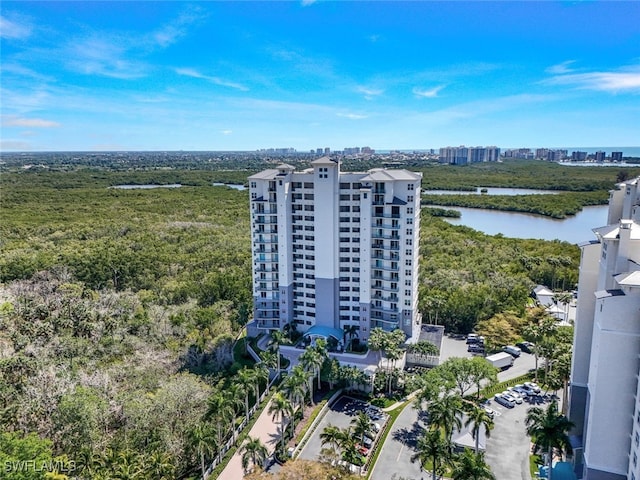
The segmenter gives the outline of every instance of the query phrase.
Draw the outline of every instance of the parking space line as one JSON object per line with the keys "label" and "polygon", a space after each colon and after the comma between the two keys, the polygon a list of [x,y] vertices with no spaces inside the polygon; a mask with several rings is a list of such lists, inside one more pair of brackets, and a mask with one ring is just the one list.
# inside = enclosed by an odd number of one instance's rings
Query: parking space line
{"label": "parking space line", "polygon": [[404,446],[404,444],[401,444],[401,448],[396,459],[396,462],[398,462],[402,453]]}

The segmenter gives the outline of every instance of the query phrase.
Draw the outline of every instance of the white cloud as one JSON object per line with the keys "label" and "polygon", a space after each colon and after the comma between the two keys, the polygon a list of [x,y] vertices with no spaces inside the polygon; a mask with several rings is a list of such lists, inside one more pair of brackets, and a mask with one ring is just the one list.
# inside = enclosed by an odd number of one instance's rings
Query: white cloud
{"label": "white cloud", "polygon": [[609,92],[611,93],[628,92],[636,92],[640,93],[640,67],[636,66],[616,71],[602,72],[595,72],[575,74],[557,75],[544,81],[545,84],[574,86],[579,89],[584,89]]}
{"label": "white cloud", "polygon": [[417,97],[430,98],[434,98],[438,96],[439,91],[443,89],[445,85],[441,85],[441,86],[434,87],[430,89],[423,89],[416,87],[413,90],[413,94],[417,96]]}
{"label": "white cloud", "polygon": [[53,121],[36,118],[28,118],[12,116],[2,116],[2,127],[18,127],[41,128],[47,128],[58,127],[61,125],[58,123]]}
{"label": "white cloud", "polygon": [[570,73],[575,70],[568,67],[574,63],[575,63],[575,60],[569,60],[559,64],[553,65],[549,67],[545,70],[546,73],[555,74],[557,75]]}
{"label": "white cloud", "polygon": [[0,38],[14,39],[27,38],[31,33],[31,27],[25,24],[22,24],[15,21],[10,20],[4,16],[0,16]]}
{"label": "white cloud", "polygon": [[223,130],[219,133],[221,133],[226,136],[226,135],[230,135],[234,132],[232,130],[228,129],[227,130]]}
{"label": "white cloud", "polygon": [[336,115],[340,117],[347,118],[351,120],[358,120],[367,118],[369,118],[365,115],[350,113],[337,113]]}
{"label": "white cloud", "polygon": [[231,88],[243,91],[248,91],[249,88],[241,84],[225,80],[218,77],[205,75],[198,71],[194,69],[188,68],[176,68],[175,72],[179,75],[200,79],[208,81],[217,85]]}
{"label": "white cloud", "polygon": [[193,7],[180,15],[174,20],[151,34],[153,41],[163,48],[175,43],[181,38],[188,34],[188,27],[206,18],[207,15],[202,14],[201,10],[197,7]]}
{"label": "white cloud", "polygon": [[114,37],[109,39],[96,34],[86,38],[69,44],[65,53],[68,59],[68,65],[74,70],[84,74],[97,75],[121,79],[135,79],[145,76],[147,72],[147,66],[142,63],[128,60],[125,58],[128,48],[126,40]]}
{"label": "white cloud", "polygon": [[362,86],[358,86],[356,90],[360,93],[363,94],[365,99],[369,100],[384,93],[383,89],[370,88]]}
{"label": "white cloud", "polygon": [[302,7],[303,6],[309,6],[315,3],[318,0],[301,0]]}

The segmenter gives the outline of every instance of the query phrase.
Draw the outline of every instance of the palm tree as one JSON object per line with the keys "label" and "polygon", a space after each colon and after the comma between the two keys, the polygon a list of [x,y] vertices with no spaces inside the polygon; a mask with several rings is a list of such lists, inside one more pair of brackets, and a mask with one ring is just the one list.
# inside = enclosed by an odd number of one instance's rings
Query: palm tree
{"label": "palm tree", "polygon": [[239,384],[233,382],[228,388],[225,393],[226,398],[230,405],[233,410],[233,416],[229,420],[232,431],[232,437],[235,442],[237,432],[236,427],[236,418],[237,420],[239,410],[241,410],[244,405],[244,400],[246,393],[243,387]]}
{"label": "palm tree", "polygon": [[472,424],[472,435],[475,440],[475,453],[479,454],[479,436],[480,430],[483,426],[486,438],[490,437],[490,430],[494,428],[494,422],[487,412],[482,408],[474,406],[470,413],[468,413],[468,417],[465,423],[465,428]]}
{"label": "palm tree", "polygon": [[430,424],[438,428],[442,428],[449,442],[450,442],[454,429],[460,430],[462,423],[461,419],[462,409],[462,403],[460,397],[456,395],[446,395],[431,402],[429,409]]}
{"label": "palm tree", "polygon": [[349,428],[344,432],[345,438],[342,444],[342,456],[343,460],[351,464],[356,465],[362,465],[362,457],[357,448],[356,443]]}
{"label": "palm tree", "polygon": [[344,330],[345,337],[349,336],[349,340],[347,344],[347,341],[345,346],[347,350],[349,350],[349,346],[353,347],[352,346],[353,337],[357,335],[359,330],[359,327],[355,325],[349,325],[345,326],[343,330]]}
{"label": "palm tree", "polygon": [[236,384],[240,386],[240,387],[244,393],[244,397],[245,416],[248,423],[249,420],[249,396],[252,391],[255,377],[254,370],[245,367],[237,373],[235,378]]}
{"label": "palm tree", "polygon": [[528,410],[525,422],[527,429],[527,433],[532,439],[534,443],[534,453],[542,449],[547,449],[549,480],[552,478],[553,453],[554,449],[558,449],[562,456],[563,451],[571,454],[572,450],[567,432],[575,425],[564,416],[558,413],[558,407],[556,402],[551,402],[545,411],[539,407],[533,407]]}
{"label": "palm tree", "polygon": [[307,389],[307,376],[303,369],[298,365],[292,369],[289,375],[285,379],[282,385],[284,391],[292,406],[292,413],[291,418],[292,430],[295,430],[295,412],[298,408],[303,406],[305,396]]}
{"label": "palm tree", "polygon": [[370,334],[368,339],[368,343],[369,349],[374,351],[378,351],[378,362],[381,362],[382,352],[385,348],[387,343],[387,339],[386,332],[377,326],[376,328],[371,329]]}
{"label": "palm tree", "polygon": [[265,391],[268,387],[269,383],[269,371],[267,367],[263,364],[259,364],[254,367],[254,379],[256,391],[256,405],[259,401],[259,390],[260,382],[265,382]]}
{"label": "palm tree", "polygon": [[342,448],[347,437],[344,430],[330,424],[320,433],[320,437],[323,447],[326,443],[336,452]]}
{"label": "palm tree", "polygon": [[496,480],[490,468],[485,461],[483,453],[474,453],[471,449],[465,448],[464,452],[457,457],[453,464],[452,473],[452,480]]}
{"label": "palm tree", "polygon": [[321,371],[324,364],[329,358],[328,354],[327,345],[327,341],[322,339],[316,340],[316,345],[312,348],[316,353],[317,357],[316,364],[317,382],[318,389],[321,389]]}
{"label": "palm tree", "polygon": [[216,427],[217,444],[219,445],[218,453],[220,462],[221,458],[222,446],[224,442],[224,426],[235,418],[235,414],[234,409],[231,403],[222,393],[220,390],[209,397],[208,402],[207,411],[204,418],[211,420]]}
{"label": "palm tree", "polygon": [[286,336],[283,331],[277,330],[271,331],[271,341],[270,348],[275,352],[277,360],[277,375],[280,376],[281,374],[280,348],[280,347],[286,340]]}
{"label": "palm tree", "polygon": [[359,412],[358,415],[351,420],[351,425],[353,428],[353,432],[356,436],[360,437],[360,444],[362,445],[364,442],[364,438],[366,434],[371,433],[372,429],[371,421],[365,412]]}
{"label": "palm tree", "polygon": [[213,453],[219,446],[216,442],[216,436],[214,430],[208,425],[204,423],[200,423],[195,426],[191,432],[190,439],[197,452],[197,453],[200,458],[203,479],[205,476],[205,468],[206,456]]}
{"label": "palm tree", "polygon": [[391,345],[386,348],[385,355],[387,359],[387,363],[389,368],[388,373],[388,395],[391,395],[395,366],[396,361],[402,357],[403,352],[400,348],[394,345]]}
{"label": "palm tree", "polygon": [[150,478],[161,480],[170,480],[176,478],[175,472],[176,468],[173,460],[168,453],[159,451],[154,451],[144,462],[149,465],[145,469]]}
{"label": "palm tree", "polygon": [[568,308],[570,303],[573,298],[572,294],[568,292],[560,292],[554,294],[553,297],[554,302],[558,303],[562,303],[563,307],[564,320],[568,322]]}
{"label": "palm tree", "polygon": [[416,452],[411,458],[412,463],[419,459],[422,469],[426,470],[425,466],[431,463],[432,469],[432,479],[436,480],[437,474],[440,466],[445,464],[449,460],[451,452],[451,448],[449,440],[444,436],[442,429],[433,429],[425,432],[418,438],[416,446]]}
{"label": "palm tree", "polygon": [[272,398],[268,410],[268,414],[272,415],[272,420],[275,421],[276,417],[280,416],[281,449],[284,450],[285,431],[285,418],[293,415],[293,406],[289,400],[280,392],[276,392]]}
{"label": "palm tree", "polygon": [[319,353],[315,351],[312,347],[308,347],[305,351],[299,358],[300,364],[305,371],[309,373],[309,381],[308,390],[311,398],[311,402],[313,405],[313,377],[315,373],[317,367],[322,364],[322,360]]}
{"label": "palm tree", "polygon": [[249,436],[240,449],[243,470],[247,473],[250,463],[254,466],[258,465],[262,468],[266,459],[268,456],[268,451],[266,446],[261,442],[259,438],[253,438]]}

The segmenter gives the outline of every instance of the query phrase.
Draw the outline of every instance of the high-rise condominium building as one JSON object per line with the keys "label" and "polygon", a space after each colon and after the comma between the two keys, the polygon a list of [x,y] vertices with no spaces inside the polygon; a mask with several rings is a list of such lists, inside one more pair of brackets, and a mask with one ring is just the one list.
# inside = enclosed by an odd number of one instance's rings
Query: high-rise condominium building
{"label": "high-rise condominium building", "polygon": [[417,308],[421,174],[403,170],[374,169],[361,173],[341,172],[339,161],[324,157],[313,161],[309,169],[298,171],[286,164],[249,176],[252,237],[254,317],[251,327],[265,330],[282,329],[288,322],[295,322],[298,331],[304,332],[314,326],[342,329],[348,326],[356,326],[360,340],[367,340],[371,328],[380,327],[386,330],[402,329],[408,337],[415,338],[419,335],[421,318]]}
{"label": "high-rise condominium building", "polygon": [[568,417],[576,424],[573,432],[574,459],[579,477],[589,480],[640,480],[640,311],[640,178],[619,184],[611,193],[607,226],[593,229],[597,239],[581,245],[582,254],[579,279]]}

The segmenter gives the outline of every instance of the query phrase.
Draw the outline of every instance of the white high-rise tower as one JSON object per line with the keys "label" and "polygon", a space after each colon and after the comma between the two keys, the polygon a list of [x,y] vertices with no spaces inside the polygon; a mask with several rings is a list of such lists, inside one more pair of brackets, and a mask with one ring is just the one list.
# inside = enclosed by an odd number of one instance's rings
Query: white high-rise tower
{"label": "white high-rise tower", "polygon": [[417,309],[421,174],[403,170],[373,169],[367,172],[341,172],[339,161],[324,157],[313,161],[309,169],[297,172],[292,166],[286,164],[249,176],[250,190],[253,274],[254,320],[248,328],[265,330],[282,329],[288,322],[295,322],[298,331],[304,332],[313,327],[336,330],[355,325],[360,340],[367,340],[371,328],[380,327],[386,330],[401,329],[411,338],[418,338],[421,318]]}

